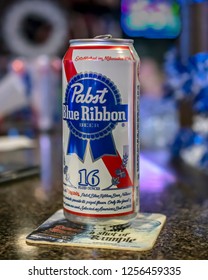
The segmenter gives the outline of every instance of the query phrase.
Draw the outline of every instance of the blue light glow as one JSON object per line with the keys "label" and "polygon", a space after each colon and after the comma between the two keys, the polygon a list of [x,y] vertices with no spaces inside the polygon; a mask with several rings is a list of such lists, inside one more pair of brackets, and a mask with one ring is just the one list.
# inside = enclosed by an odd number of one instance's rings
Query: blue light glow
{"label": "blue light glow", "polygon": [[158,0],[154,1],[150,0],[122,0],[121,5],[121,24],[124,32],[128,35],[134,37],[160,38],[174,38],[178,36],[180,32],[181,28],[180,15],[180,11],[178,3],[174,0]]}

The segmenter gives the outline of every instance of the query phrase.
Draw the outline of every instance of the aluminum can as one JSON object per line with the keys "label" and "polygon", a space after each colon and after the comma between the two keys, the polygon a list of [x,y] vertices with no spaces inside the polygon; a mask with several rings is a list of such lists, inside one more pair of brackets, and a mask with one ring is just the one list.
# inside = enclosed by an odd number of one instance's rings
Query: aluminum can
{"label": "aluminum can", "polygon": [[104,35],[90,39],[70,40],[70,46],[63,59],[63,177],[63,205],[65,217],[74,222],[88,224],[108,224],[112,225],[127,224],[136,217],[139,209],[139,131],[139,119],[138,115],[139,97],[139,58],[133,46],[133,40],[121,39],[115,39],[110,35]]}

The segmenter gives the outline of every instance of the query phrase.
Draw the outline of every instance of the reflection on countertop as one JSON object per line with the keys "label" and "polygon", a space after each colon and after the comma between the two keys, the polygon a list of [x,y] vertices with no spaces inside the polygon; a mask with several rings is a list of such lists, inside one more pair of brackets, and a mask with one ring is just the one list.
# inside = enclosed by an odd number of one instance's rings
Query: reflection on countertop
{"label": "reflection on countertop", "polygon": [[207,176],[194,170],[180,162],[171,162],[167,152],[161,151],[142,151],[140,163],[140,194],[141,212],[148,212],[161,213],[167,215],[167,221],[153,249],[146,252],[117,251],[104,249],[93,249],[57,246],[37,245],[39,246],[30,246],[26,244],[25,239],[26,235],[36,228],[58,209],[62,208],[62,140],[60,134],[41,134],[37,140],[37,149],[33,149],[21,150],[9,153],[0,153],[0,160],[9,163],[15,161],[17,162],[40,163],[41,169],[40,175],[34,176],[26,179],[0,185],[0,236],[1,240],[0,249],[0,259],[66,259],[70,260],[93,259],[208,259],[208,197]]}

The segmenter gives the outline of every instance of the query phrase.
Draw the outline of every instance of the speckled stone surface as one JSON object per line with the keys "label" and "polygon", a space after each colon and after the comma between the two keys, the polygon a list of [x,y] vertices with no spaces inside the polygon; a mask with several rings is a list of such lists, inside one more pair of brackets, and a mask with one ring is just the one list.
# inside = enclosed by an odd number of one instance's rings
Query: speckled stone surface
{"label": "speckled stone surface", "polygon": [[[167,221],[153,249],[146,252],[115,251],[107,249],[89,249],[41,245],[35,246],[26,245],[25,237],[57,210],[62,207],[62,181],[61,138],[43,135],[38,142],[38,150],[32,150],[18,151],[10,154],[0,153],[0,162],[21,162],[41,162],[41,175],[18,181],[0,185],[0,259],[66,259],[70,260],[91,259],[120,259],[124,260],[151,259],[208,259],[208,177],[188,167],[179,162],[164,164],[162,168],[158,168],[158,175],[155,169],[149,168],[142,172],[148,172],[148,178],[152,178],[148,182],[141,173],[141,194],[140,199],[142,212],[161,213],[167,215]],[[168,171],[171,165],[171,171],[175,178],[173,182],[169,182],[163,174]],[[143,154],[148,159],[154,159],[153,153]]]}

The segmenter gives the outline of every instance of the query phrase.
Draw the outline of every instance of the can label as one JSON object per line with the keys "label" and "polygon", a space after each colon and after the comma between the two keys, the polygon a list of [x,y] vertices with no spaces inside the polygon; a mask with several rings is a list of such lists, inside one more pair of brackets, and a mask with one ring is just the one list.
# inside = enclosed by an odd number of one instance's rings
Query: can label
{"label": "can label", "polygon": [[134,179],[136,170],[135,161],[135,137],[137,134],[135,130],[135,101],[133,97],[136,97],[135,74],[135,68],[133,64],[134,57],[128,47],[124,47],[121,57],[115,55],[115,51],[110,47],[105,47],[105,51],[101,48],[94,48],[86,47],[85,49],[71,48],[70,49],[64,60],[64,73],[63,116],[64,160],[64,207],[66,211],[76,215],[92,217],[109,217],[127,215],[135,212],[135,195],[134,188],[135,184]]}

